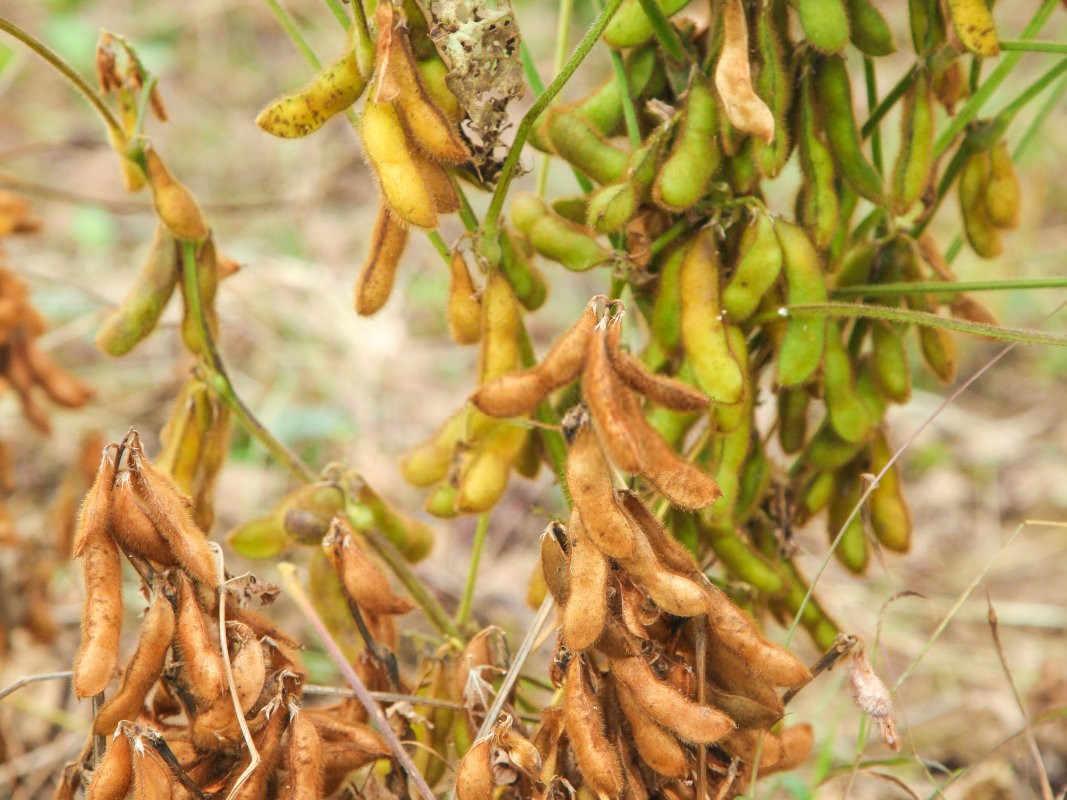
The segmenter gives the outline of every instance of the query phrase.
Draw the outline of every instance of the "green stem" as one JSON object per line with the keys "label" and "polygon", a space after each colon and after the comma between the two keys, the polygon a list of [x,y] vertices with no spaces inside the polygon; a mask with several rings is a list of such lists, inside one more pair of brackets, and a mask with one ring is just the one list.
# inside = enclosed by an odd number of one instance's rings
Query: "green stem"
{"label": "green stem", "polygon": [[611,59],[616,82],[619,87],[626,129],[630,145],[635,149],[641,145],[641,134],[634,104],[631,96],[623,58],[617,51],[611,49]]}
{"label": "green stem", "polygon": [[[338,22],[346,31],[350,29],[352,23],[347,13],[343,4],[338,0],[324,0],[324,1]],[[358,9],[356,13],[362,14],[362,5],[361,0],[358,0],[352,4],[354,9]]]}
{"label": "green stem", "polygon": [[999,45],[1001,51],[1010,52],[1020,52],[1051,53],[1067,55],[1067,43],[1029,40],[1000,40]]}
{"label": "green stem", "polygon": [[861,129],[861,136],[865,139],[871,136],[877,129],[882,120],[907,91],[916,76],[918,67],[914,64],[879,102],[871,112]]}
{"label": "green stem", "polygon": [[450,249],[437,230],[432,230],[427,232],[427,237],[435,249],[448,264],[451,258],[451,253]]}
{"label": "green stem", "polygon": [[1060,107],[1060,103],[1067,90],[1067,76],[1064,76],[1046,99],[1028,126],[1016,145],[1013,155],[1014,160],[1018,161],[1028,154],[1033,145],[1040,130],[1047,119],[1054,110]]}
{"label": "green stem", "polygon": [[122,125],[97,92],[57,53],[31,34],[7,19],[0,17],[0,29],[21,42],[63,74],[94,108],[107,126],[120,139],[124,134]]}
{"label": "green stem", "polygon": [[305,59],[316,71],[321,69],[322,64],[300,30],[296,22],[290,14],[281,4],[278,0],[264,0],[279,24],[293,43],[301,52]]}
{"label": "green stem", "polygon": [[501,170],[485,219],[485,234],[487,239],[495,239],[499,226],[499,220],[508,190],[517,170],[522,149],[535,122],[568,81],[594,46],[623,0],[608,0],[604,9],[584,35],[565,65],[525,114],[519,125],[511,148]]}
{"label": "green stem", "polygon": [[1036,80],[1014,100],[1002,109],[996,116],[998,121],[1005,126],[1011,122],[1017,113],[1040,94],[1045,89],[1061,77],[1067,70],[1067,58],[1061,60]]}
{"label": "green stem", "polygon": [[525,77],[532,91],[535,98],[543,92],[545,87],[527,43],[524,39],[520,44],[520,59]]}
{"label": "green stem", "polygon": [[[937,139],[934,146],[935,157],[939,157],[950,148],[956,138],[977,115],[988,100],[1012,71],[1023,53],[1016,50],[1003,57],[978,89],[951,120],[948,126]],[[1019,41],[1028,41],[1034,39],[1058,4],[1058,0],[1044,0],[1040,7],[1022,33]]]}
{"label": "green stem", "polygon": [[198,327],[205,346],[207,381],[219,397],[231,408],[238,420],[251,436],[259,441],[275,460],[282,464],[297,478],[306,483],[316,480],[316,474],[295,454],[260,422],[237,394],[229,377],[204,313],[196,256],[197,243],[193,241],[185,240],[181,242],[183,259],[183,282],[188,310]]}
{"label": "green stem", "polygon": [[[872,111],[878,107],[877,79],[873,59],[869,56],[864,56],[864,70],[867,106]],[[870,134],[873,164],[879,173],[883,173],[884,169],[881,134],[879,126],[875,125]]]}
{"label": "green stem", "polygon": [[1023,290],[1067,288],[1067,278],[1058,277],[1026,279],[971,281],[958,282],[942,281],[903,282],[865,285],[854,285],[833,290],[832,297],[837,298],[868,296],[901,296],[946,293]]}
{"label": "green stem", "polygon": [[687,60],[687,54],[677,33],[655,0],[638,0],[651,25],[655,37],[668,57],[675,62],[682,63]]}
{"label": "green stem", "polygon": [[1002,341],[1034,345],[1067,346],[1067,334],[1056,334],[1030,329],[1013,328],[980,323],[940,316],[932,313],[885,306],[830,302],[826,303],[800,304],[784,307],[777,312],[762,314],[752,319],[753,323],[767,323],[787,317],[813,315],[834,318],[867,318],[918,325],[980,336]]}
{"label": "green stem", "polygon": [[487,511],[479,516],[476,529],[474,535],[468,569],[468,573],[460,605],[456,614],[455,623],[458,628],[462,629],[469,620],[473,604],[473,600],[478,574],[478,569],[489,529],[490,515]]}
{"label": "green stem", "polygon": [[933,203],[924,213],[913,229],[912,234],[913,238],[918,238],[925,230],[932,220],[948,192],[954,184],[955,180],[972,151],[965,141],[953,154],[939,181]]}
{"label": "green stem", "polygon": [[684,218],[676,222],[650,244],[649,251],[653,257],[657,255],[687,231],[689,227],[688,223]]}

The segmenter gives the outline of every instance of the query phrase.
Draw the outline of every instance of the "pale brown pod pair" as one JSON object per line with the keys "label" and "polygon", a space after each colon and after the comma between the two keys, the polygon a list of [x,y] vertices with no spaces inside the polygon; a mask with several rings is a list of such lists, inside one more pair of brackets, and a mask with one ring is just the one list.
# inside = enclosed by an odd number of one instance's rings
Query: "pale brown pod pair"
{"label": "pale brown pod pair", "polygon": [[574,655],[567,668],[563,702],[565,730],[584,782],[596,794],[603,797],[618,797],[623,790],[624,778],[618,751],[605,733],[604,710],[600,699],[588,682],[586,674],[587,668],[581,655]]}
{"label": "pale brown pod pair", "polygon": [[527,415],[553,391],[573,381],[581,374],[589,341],[597,322],[593,300],[577,321],[554,342],[546,356],[535,366],[499,377],[482,385],[471,398],[472,403],[485,414],[501,418]]}
{"label": "pale brown pod pair", "polygon": [[578,511],[572,511],[567,531],[569,547],[567,580],[569,589],[562,621],[563,641],[570,650],[578,652],[592,646],[601,635],[608,615],[608,584],[611,568],[607,558],[586,535]]}
{"label": "pale brown pod pair", "polygon": [[224,664],[219,645],[209,629],[205,615],[191,583],[184,573],[178,573],[176,577],[178,588],[178,609],[175,634],[176,655],[180,659],[182,680],[201,708],[207,707],[224,694],[227,688]]}
{"label": "pale brown pod pair", "polygon": [[630,689],[616,679],[614,683],[617,702],[622,713],[629,725],[634,746],[644,763],[657,773],[669,778],[683,778],[689,772],[689,764],[686,752],[674,735],[654,720],[636,699]]}

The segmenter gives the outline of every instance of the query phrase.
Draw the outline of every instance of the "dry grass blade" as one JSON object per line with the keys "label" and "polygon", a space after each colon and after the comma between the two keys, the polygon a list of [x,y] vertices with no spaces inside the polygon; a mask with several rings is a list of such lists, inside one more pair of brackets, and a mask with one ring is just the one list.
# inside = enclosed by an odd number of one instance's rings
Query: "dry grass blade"
{"label": "dry grass blade", "polygon": [[26,686],[34,683],[55,680],[70,679],[74,673],[70,670],[63,670],[54,672],[42,673],[35,675],[23,677],[15,681],[0,691],[0,700],[1,700],[14,693]]}
{"label": "dry grass blade", "polygon": [[1041,791],[1043,800],[1053,800],[1053,793],[1046,768],[1032,730],[1029,714],[1026,708],[1024,700],[1017,686],[1007,660],[1006,654],[999,633],[998,618],[990,597],[987,591],[988,621],[992,638],[998,659],[1009,685],[1024,722],[1024,735],[1040,781]]}
{"label": "dry grass blade", "polygon": [[223,553],[218,543],[210,542],[209,546],[215,554],[218,586],[218,623],[222,657],[230,696],[236,718],[249,754],[249,764],[234,784],[226,799],[232,800],[260,764],[260,755],[254,743],[244,715],[234,678],[227,640],[226,617],[226,578]]}

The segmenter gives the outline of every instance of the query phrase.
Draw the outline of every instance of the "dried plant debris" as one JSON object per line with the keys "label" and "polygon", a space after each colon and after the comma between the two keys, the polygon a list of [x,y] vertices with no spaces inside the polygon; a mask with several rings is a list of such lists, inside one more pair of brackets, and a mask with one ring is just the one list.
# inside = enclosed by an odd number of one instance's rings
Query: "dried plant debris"
{"label": "dried plant debris", "polygon": [[446,82],[467,113],[463,129],[473,151],[473,160],[482,178],[491,182],[502,164],[507,150],[501,138],[509,123],[506,107],[510,101],[524,96],[525,87],[519,55],[520,33],[510,2],[483,0],[430,0],[428,9],[431,22],[429,35],[449,70]]}

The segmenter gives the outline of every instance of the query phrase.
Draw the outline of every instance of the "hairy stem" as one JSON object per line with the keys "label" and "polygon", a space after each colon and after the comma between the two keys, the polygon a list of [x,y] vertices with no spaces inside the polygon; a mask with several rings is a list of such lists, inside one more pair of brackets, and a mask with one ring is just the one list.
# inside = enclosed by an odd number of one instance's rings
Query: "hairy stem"
{"label": "hairy stem", "polygon": [[465,626],[470,617],[478,574],[478,570],[489,528],[490,515],[487,511],[479,516],[474,536],[468,568],[468,573],[460,605],[456,614],[455,623],[461,629]]}
{"label": "hairy stem", "polygon": [[1051,289],[1067,288],[1067,278],[1059,277],[1025,278],[1006,280],[968,281],[937,281],[905,282],[848,286],[833,290],[832,297],[837,298],[868,296],[901,296],[945,293]]}

